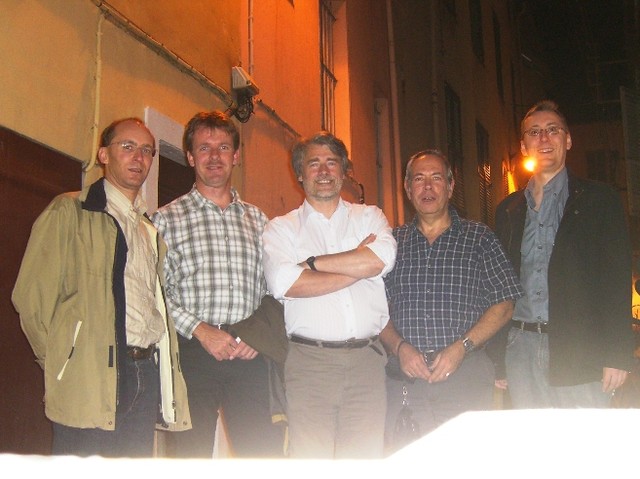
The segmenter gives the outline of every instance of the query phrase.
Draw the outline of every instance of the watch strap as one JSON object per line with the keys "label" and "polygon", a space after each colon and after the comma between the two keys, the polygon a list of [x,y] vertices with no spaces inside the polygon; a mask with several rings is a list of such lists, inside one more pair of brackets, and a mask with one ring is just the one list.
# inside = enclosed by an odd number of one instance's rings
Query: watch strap
{"label": "watch strap", "polygon": [[315,264],[316,257],[314,256],[310,256],[306,261],[307,264],[312,271],[317,271]]}

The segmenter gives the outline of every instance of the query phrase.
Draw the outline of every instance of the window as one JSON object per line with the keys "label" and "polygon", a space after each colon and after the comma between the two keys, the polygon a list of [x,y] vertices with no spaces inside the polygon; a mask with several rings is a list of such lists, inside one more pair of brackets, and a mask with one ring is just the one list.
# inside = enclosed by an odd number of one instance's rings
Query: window
{"label": "window", "polygon": [[445,84],[445,101],[446,115],[447,137],[447,155],[453,169],[455,180],[455,186],[452,198],[452,203],[456,208],[462,217],[466,215],[464,195],[463,160],[462,132],[461,111],[460,98],[448,84]]}
{"label": "window", "polygon": [[322,129],[330,132],[335,133],[335,90],[337,81],[334,72],[333,31],[333,27],[336,20],[332,10],[332,2],[329,0],[320,0],[320,49],[321,71],[322,120]]}
{"label": "window", "polygon": [[493,204],[491,190],[491,167],[489,157],[489,135],[486,129],[478,122],[476,122],[476,138],[477,160],[477,170],[479,177],[479,189],[481,221],[489,225],[493,225]]}
{"label": "window", "polygon": [[474,53],[480,62],[484,64],[483,30],[482,27],[482,17],[481,4],[480,0],[469,0],[470,22],[472,45]]}
{"label": "window", "polygon": [[494,44],[495,54],[496,78],[496,82],[499,96],[504,102],[504,88],[502,70],[503,66],[502,65],[501,40],[501,30],[498,18],[495,12],[493,12],[493,22]]}

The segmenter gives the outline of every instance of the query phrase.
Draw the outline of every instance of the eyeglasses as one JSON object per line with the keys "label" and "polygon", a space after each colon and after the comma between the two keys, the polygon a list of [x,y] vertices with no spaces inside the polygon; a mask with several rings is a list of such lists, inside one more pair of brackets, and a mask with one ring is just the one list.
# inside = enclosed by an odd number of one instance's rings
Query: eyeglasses
{"label": "eyeglasses", "polygon": [[152,158],[156,155],[156,149],[148,145],[139,146],[135,143],[130,141],[114,141],[106,146],[110,146],[115,144],[119,146],[123,154],[132,155],[139,150],[143,157]]}
{"label": "eyeglasses", "polygon": [[556,125],[554,125],[544,128],[531,128],[525,131],[523,135],[527,135],[533,138],[537,138],[541,136],[543,131],[549,136],[553,136],[557,135],[561,131],[568,131],[564,128]]}

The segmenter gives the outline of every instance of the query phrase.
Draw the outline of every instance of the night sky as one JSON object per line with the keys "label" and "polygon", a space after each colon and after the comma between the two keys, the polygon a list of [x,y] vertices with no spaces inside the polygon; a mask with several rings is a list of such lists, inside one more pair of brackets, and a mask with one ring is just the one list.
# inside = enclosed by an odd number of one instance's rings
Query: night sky
{"label": "night sky", "polygon": [[633,4],[632,0],[521,0],[517,5],[524,25],[530,24],[533,28],[526,28],[522,38],[522,52],[546,63],[548,95],[557,100],[570,122],[577,123],[620,117],[619,86],[624,85],[632,88],[634,83],[633,69],[629,60],[633,52],[639,49],[637,33],[634,38],[625,33],[625,8],[631,12],[626,21],[632,21],[633,12],[627,4]]}

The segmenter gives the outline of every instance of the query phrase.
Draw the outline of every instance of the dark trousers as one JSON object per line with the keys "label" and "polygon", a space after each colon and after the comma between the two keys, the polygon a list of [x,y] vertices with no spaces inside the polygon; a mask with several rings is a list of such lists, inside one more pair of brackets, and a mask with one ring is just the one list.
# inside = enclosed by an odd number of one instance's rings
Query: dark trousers
{"label": "dark trousers", "polygon": [[95,455],[106,457],[152,457],[153,453],[155,425],[158,417],[159,381],[158,369],[154,358],[136,361],[126,356],[119,367],[125,383],[119,389],[120,396],[116,411],[115,430],[111,431],[95,428],[84,429],[65,426],[57,423],[53,423],[53,455],[74,455],[84,457]]}
{"label": "dark trousers", "polygon": [[171,434],[169,440],[173,442],[176,456],[183,458],[212,458],[215,431],[219,407],[223,410],[224,421],[234,457],[283,457],[284,432],[281,426],[272,424],[269,397],[269,382],[267,365],[261,354],[249,361],[236,359],[229,361],[218,361],[204,350],[197,339],[188,340],[179,336],[182,370],[187,385],[192,425],[191,430]]}
{"label": "dark trousers", "polygon": [[[431,384],[421,379],[410,382],[387,377],[387,418],[385,432],[385,446],[388,454],[407,444],[407,437],[402,437],[406,432],[406,428],[402,429],[402,422],[411,422],[417,429],[415,436],[409,439],[415,439],[428,433],[450,419],[466,411],[481,410],[491,410],[493,406],[493,396],[495,375],[494,366],[484,350],[469,353],[457,370],[444,381]],[[408,407],[411,413],[409,420],[406,416]],[[407,403],[407,408],[402,409],[404,399]]]}

